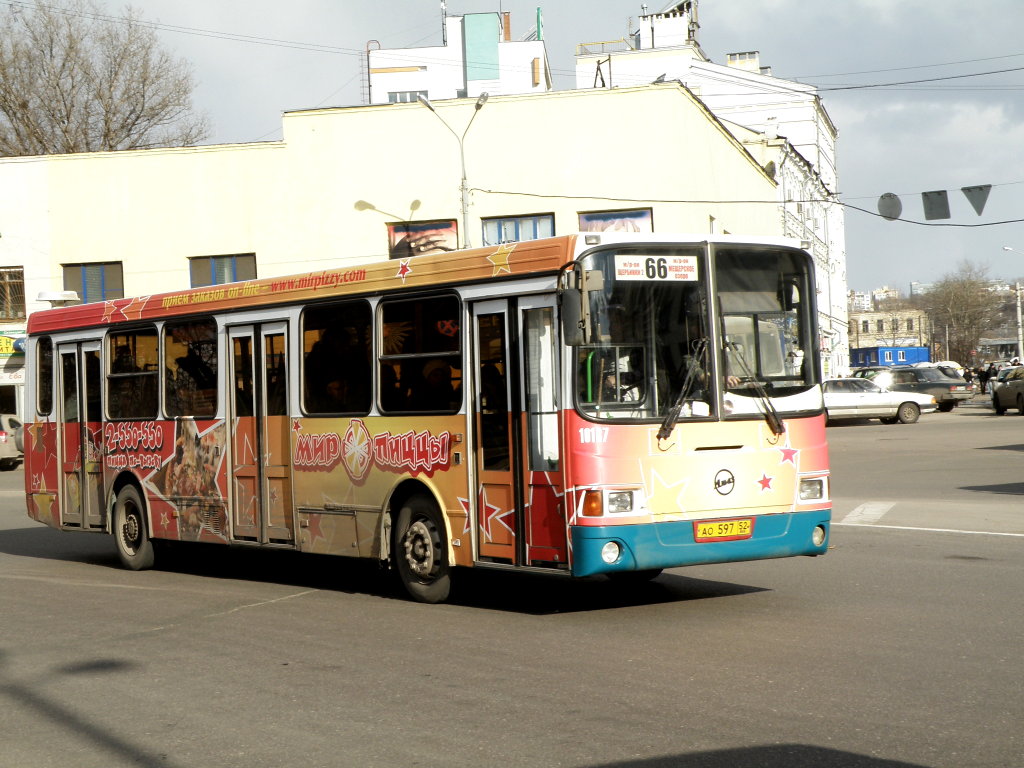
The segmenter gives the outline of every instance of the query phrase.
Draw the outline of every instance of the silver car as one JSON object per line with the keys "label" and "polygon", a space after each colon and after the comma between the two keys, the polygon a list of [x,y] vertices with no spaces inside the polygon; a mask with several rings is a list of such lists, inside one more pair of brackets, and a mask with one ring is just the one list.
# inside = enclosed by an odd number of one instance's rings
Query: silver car
{"label": "silver car", "polygon": [[993,408],[998,415],[1004,414],[1008,408],[1016,408],[1020,414],[1024,416],[1024,366],[1001,368],[996,378],[990,382],[992,403]]}
{"label": "silver car", "polygon": [[918,421],[920,414],[935,411],[938,406],[934,396],[912,392],[892,391],[880,387],[871,380],[860,378],[827,379],[823,385],[824,399],[828,422],[846,418],[878,418],[885,424],[903,423],[908,424]]}

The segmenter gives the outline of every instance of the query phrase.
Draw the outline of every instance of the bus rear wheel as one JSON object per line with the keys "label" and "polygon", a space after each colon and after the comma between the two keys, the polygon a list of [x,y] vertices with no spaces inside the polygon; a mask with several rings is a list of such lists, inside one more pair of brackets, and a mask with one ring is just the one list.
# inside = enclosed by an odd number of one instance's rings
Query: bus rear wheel
{"label": "bus rear wheel", "polygon": [[144,508],[140,494],[134,485],[126,485],[118,494],[114,504],[113,517],[113,531],[120,560],[125,567],[135,571],[151,568],[155,560],[153,545],[147,533]]}
{"label": "bus rear wheel", "polygon": [[424,495],[414,495],[403,504],[397,516],[394,552],[397,571],[404,588],[413,599],[426,603],[437,603],[446,599],[450,592],[450,569],[447,558],[447,548],[444,525],[440,513],[432,499]]}

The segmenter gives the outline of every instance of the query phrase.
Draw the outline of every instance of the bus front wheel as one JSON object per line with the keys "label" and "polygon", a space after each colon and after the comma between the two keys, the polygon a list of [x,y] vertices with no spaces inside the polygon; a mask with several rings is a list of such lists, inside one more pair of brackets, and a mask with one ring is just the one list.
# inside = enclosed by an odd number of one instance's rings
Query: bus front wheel
{"label": "bus front wheel", "polygon": [[409,498],[400,509],[396,525],[394,555],[399,576],[405,589],[415,600],[426,603],[437,603],[446,599],[450,591],[450,569],[447,559],[447,549],[444,524],[433,500],[423,495],[416,495]]}
{"label": "bus front wheel", "polygon": [[127,485],[118,493],[114,506],[113,531],[120,560],[125,567],[134,570],[142,570],[152,567],[155,559],[153,545],[147,533],[144,509],[141,497],[136,487],[132,485]]}

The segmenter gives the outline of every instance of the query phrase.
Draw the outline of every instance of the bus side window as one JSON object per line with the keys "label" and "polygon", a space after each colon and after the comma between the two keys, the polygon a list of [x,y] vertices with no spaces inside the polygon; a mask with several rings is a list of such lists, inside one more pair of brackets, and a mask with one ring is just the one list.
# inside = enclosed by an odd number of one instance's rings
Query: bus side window
{"label": "bus side window", "polygon": [[39,415],[49,415],[53,409],[53,383],[54,363],[52,338],[44,337],[38,340],[36,350],[38,360],[37,381],[37,402],[36,407]]}
{"label": "bus side window", "polygon": [[107,377],[107,399],[109,415],[111,419],[155,418],[158,410],[158,345],[156,329],[151,327],[109,334],[107,338],[107,346],[110,371]]}
{"label": "bus side window", "polygon": [[164,329],[165,393],[165,410],[168,416],[192,416],[211,417],[217,412],[217,330],[215,321],[210,319],[166,325]]}
{"label": "bus side window", "polygon": [[369,412],[371,397],[371,311],[366,301],[349,301],[306,308],[303,314],[302,329],[304,357],[302,371],[303,408],[310,414],[334,414],[341,413],[364,414]]}
{"label": "bus side window", "polygon": [[[455,295],[442,295],[437,297],[383,301],[380,306],[381,342],[379,365],[379,379],[381,383],[381,411],[388,412],[403,410],[454,414],[462,405],[461,303]],[[396,377],[392,374],[397,374],[399,386],[392,392],[391,383]]]}

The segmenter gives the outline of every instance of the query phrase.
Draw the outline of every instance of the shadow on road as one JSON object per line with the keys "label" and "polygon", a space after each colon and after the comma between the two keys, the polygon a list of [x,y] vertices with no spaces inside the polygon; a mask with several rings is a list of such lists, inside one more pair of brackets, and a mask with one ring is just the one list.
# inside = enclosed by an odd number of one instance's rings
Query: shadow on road
{"label": "shadow on road", "polygon": [[622,762],[606,763],[593,768],[821,768],[825,765],[829,768],[927,768],[922,765],[867,756],[833,749],[801,744],[781,744],[758,747],[741,748]]}
{"label": "shadow on road", "polygon": [[1015,483],[1010,483],[980,486],[960,486],[959,490],[1006,495],[1024,495],[1024,482],[1019,482]]}
{"label": "shadow on road", "polygon": [[1010,444],[1012,445],[994,446],[982,446],[980,450],[989,450],[1012,451],[1024,452],[1024,444]]}
{"label": "shadow on road", "polygon": [[[540,615],[599,610],[726,597],[764,591],[761,587],[685,577],[669,572],[650,582],[630,585],[614,583],[602,576],[576,580],[565,576],[477,569],[459,569],[453,575],[453,588],[448,603],[460,606]],[[393,572],[370,560],[307,554],[284,550],[259,550],[251,548],[177,542],[172,544],[158,542],[156,569],[160,571],[204,578],[229,579],[279,584],[319,590],[371,595],[392,599],[405,599],[405,594]],[[43,527],[0,531],[0,554],[75,562],[122,571],[111,537],[102,534],[66,533]]]}

